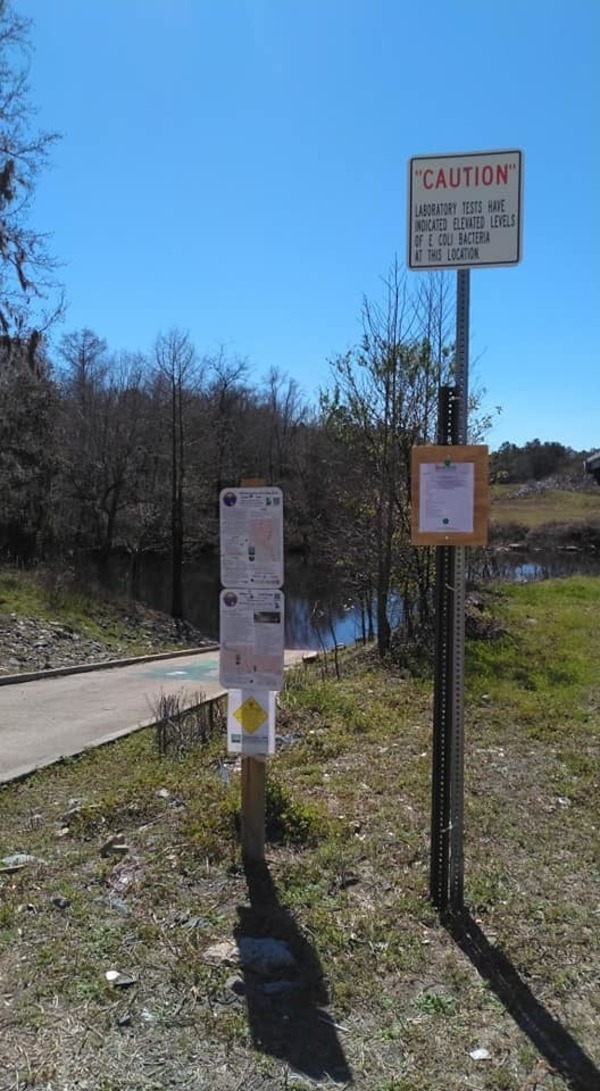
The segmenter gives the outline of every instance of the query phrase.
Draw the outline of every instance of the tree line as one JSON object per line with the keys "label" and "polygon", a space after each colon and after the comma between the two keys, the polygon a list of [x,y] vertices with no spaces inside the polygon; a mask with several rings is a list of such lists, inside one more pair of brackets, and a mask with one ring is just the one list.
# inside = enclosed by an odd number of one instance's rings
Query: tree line
{"label": "tree line", "polygon": [[558,442],[542,442],[537,437],[520,446],[506,441],[490,455],[490,470],[491,480],[496,483],[523,483],[540,480],[557,475],[581,476],[583,460],[591,452],[577,451]]}
{"label": "tree line", "polygon": [[390,593],[393,586],[405,602],[405,624],[412,629],[428,621],[432,577],[431,556],[410,546],[410,453],[412,446],[435,438],[439,386],[452,377],[453,302],[446,277],[432,276],[412,292],[397,263],[393,263],[380,300],[363,302],[362,339],[355,349],[330,360],[330,380],[315,405],[305,399],[296,381],[274,367],[259,381],[253,381],[246,361],[221,351],[211,356],[200,353],[187,332],[175,329],[158,335],[151,353],[115,353],[97,333],[87,329],[65,333],[52,353],[40,342],[32,358],[28,340],[6,336],[0,344],[0,424],[4,440],[0,453],[0,550],[4,557],[24,563],[92,553],[101,565],[117,549],[128,553],[133,571],[143,551],[168,552],[172,564],[172,614],[181,617],[184,558],[215,549],[218,543],[218,496],[221,488],[255,475],[285,490],[287,545],[344,574],[348,588],[365,603],[367,613],[375,600],[380,650],[388,649],[391,640]]}
{"label": "tree line", "polygon": [[68,560],[91,552],[102,566],[117,548],[130,556],[133,591],[137,562],[144,551],[163,551],[170,555],[172,576],[171,610],[181,617],[184,558],[216,547],[219,490],[254,475],[283,488],[286,499],[287,548],[300,549],[344,576],[348,589],[365,604],[366,635],[376,627],[380,653],[385,654],[392,640],[391,591],[399,592],[405,629],[413,634],[430,620],[432,573],[431,553],[410,546],[410,449],[435,438],[438,391],[453,375],[453,298],[443,274],[408,281],[394,261],[379,300],[363,301],[361,341],[355,348],[330,360],[330,378],[316,404],[308,404],[296,382],[274,367],[257,383],[243,359],[201,352],[184,329],[159,332],[151,352],[120,353],[106,343],[100,332],[82,328],[51,339],[65,308],[45,236],[30,228],[28,211],[37,178],[58,136],[35,129],[28,87],[29,23],[18,15],[9,0],[0,2],[0,501],[0,555],[27,565],[41,559]]}
{"label": "tree line", "polygon": [[[171,607],[174,617],[182,617],[184,559],[218,548],[218,492],[248,476],[259,476],[285,491],[286,543],[342,576],[349,591],[364,604],[365,636],[376,631],[380,654],[386,654],[393,640],[393,602],[402,603],[402,629],[412,639],[431,624],[433,574],[432,551],[410,546],[410,453],[412,446],[436,440],[439,391],[454,378],[454,296],[448,276],[440,273],[409,280],[394,260],[378,299],[363,301],[360,343],[329,361],[329,378],[315,404],[306,399],[296,381],[275,367],[257,381],[245,360],[224,352],[204,354],[182,328],[159,332],[150,352],[119,352],[92,329],[74,330],[57,339],[56,330],[64,315],[64,300],[44,235],[30,228],[29,207],[37,178],[58,136],[35,129],[28,88],[29,24],[17,14],[9,0],[0,1],[0,557],[26,565],[45,560],[64,562],[91,553],[102,568],[116,549],[128,554],[134,594],[139,560],[145,551],[168,553],[172,572]],[[489,423],[481,409],[481,392],[471,399],[472,440],[480,439]],[[495,473],[518,473],[511,445],[504,445]],[[550,455],[535,441],[535,457]]]}

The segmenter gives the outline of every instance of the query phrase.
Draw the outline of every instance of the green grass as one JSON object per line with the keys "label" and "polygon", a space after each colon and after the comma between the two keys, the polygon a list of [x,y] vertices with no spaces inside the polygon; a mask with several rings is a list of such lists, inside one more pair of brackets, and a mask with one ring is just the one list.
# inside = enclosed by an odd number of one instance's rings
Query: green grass
{"label": "green grass", "polygon": [[567,580],[541,581],[526,585],[506,585],[499,617],[508,633],[500,641],[472,643],[467,661],[467,675],[469,690],[475,699],[486,693],[528,718],[535,712],[560,727],[560,715],[585,715],[585,708],[578,712],[574,706],[581,693],[600,685],[600,659],[591,651],[600,642],[600,581],[593,577],[573,577]]}
{"label": "green grass", "polygon": [[[141,1058],[155,1058],[155,1085],[203,1080],[216,1091],[258,1084],[267,1091],[293,1085],[294,1033],[302,1037],[305,1059],[318,1057],[326,1010],[356,1086],[366,1091],[474,1087],[520,1091],[540,1070],[538,1053],[442,926],[428,901],[432,699],[430,682],[399,677],[366,655],[343,657],[340,682],[316,668],[293,675],[279,701],[278,730],[299,738],[269,762],[267,801],[271,894],[262,901],[249,891],[239,851],[239,769],[229,761],[230,783],[222,781],[223,737],[219,733],[180,758],[158,757],[154,735],[147,730],[1,789],[0,856],[24,851],[42,860],[0,879],[0,965],[8,999],[0,1016],[6,1070],[14,1083],[25,1056],[33,1072],[56,1068],[57,1087],[84,1077],[93,1086],[149,1088]],[[488,600],[507,635],[467,646],[465,874],[467,902],[491,943],[503,951],[539,1003],[563,1024],[598,1065],[600,951],[594,938],[598,899],[600,696],[600,580],[575,578],[504,588]],[[261,1008],[231,993],[234,967],[207,963],[205,950],[242,932],[286,938],[299,958],[302,993],[289,1012],[283,999]],[[111,967],[136,976],[135,988],[119,992],[104,980]],[[122,857],[101,856],[100,847],[118,830],[129,848]],[[548,1091],[567,1090],[567,1078],[548,1074]],[[474,1063],[469,1053],[484,1044],[490,1060]]]}
{"label": "green grass", "polygon": [[95,609],[104,605],[98,598],[77,590],[72,579],[67,576],[44,569],[28,572],[21,570],[2,569],[0,573],[0,608],[3,613],[15,613],[49,619],[53,619],[57,613],[66,621],[90,622],[89,614],[91,607]]}

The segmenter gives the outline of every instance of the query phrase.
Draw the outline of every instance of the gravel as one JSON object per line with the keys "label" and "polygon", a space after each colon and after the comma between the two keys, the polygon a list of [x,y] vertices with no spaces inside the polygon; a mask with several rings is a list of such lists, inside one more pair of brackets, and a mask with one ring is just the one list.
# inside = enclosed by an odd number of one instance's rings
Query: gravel
{"label": "gravel", "polygon": [[[9,675],[33,671],[45,670],[111,660],[130,656],[133,644],[138,654],[148,654],[180,648],[205,646],[213,642],[188,623],[178,623],[172,618],[136,605],[123,613],[120,623],[124,638],[119,641],[107,633],[106,637],[92,638],[68,624],[13,613],[0,615],[0,675]],[[110,622],[104,622],[105,628],[110,628]]]}

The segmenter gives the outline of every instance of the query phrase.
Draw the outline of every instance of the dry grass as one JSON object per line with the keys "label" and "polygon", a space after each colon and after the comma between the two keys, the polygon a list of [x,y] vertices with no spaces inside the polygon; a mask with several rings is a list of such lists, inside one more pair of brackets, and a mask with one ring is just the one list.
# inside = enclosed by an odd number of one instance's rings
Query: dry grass
{"label": "dry grass", "polygon": [[591,522],[600,525],[600,487],[594,491],[571,492],[555,489],[548,489],[518,498],[513,497],[517,486],[492,486],[492,503],[490,517],[492,524],[519,524],[529,529],[541,527],[546,524],[563,523]]}
{"label": "dry grass", "polygon": [[[182,755],[160,759],[150,730],[1,789],[0,856],[23,851],[37,859],[0,875],[1,1091],[26,1087],[85,1091],[150,1091],[168,1087],[250,1091],[337,1084],[372,1091],[556,1091],[599,1088],[600,980],[598,834],[598,763],[600,740],[600,669],[593,653],[600,639],[600,581],[582,579],[512,588],[495,602],[508,636],[469,648],[467,720],[466,893],[470,914],[453,928],[442,926],[428,902],[428,845],[432,686],[424,679],[401,680],[366,656],[344,663],[342,681],[316,673],[292,676],[278,712],[278,729],[286,741],[271,765],[269,868],[244,874],[238,848],[239,773],[215,736]],[[211,944],[251,935],[283,938],[296,957],[296,970],[283,985],[206,959]],[[104,975],[113,968],[136,979],[128,988],[109,986]]]}

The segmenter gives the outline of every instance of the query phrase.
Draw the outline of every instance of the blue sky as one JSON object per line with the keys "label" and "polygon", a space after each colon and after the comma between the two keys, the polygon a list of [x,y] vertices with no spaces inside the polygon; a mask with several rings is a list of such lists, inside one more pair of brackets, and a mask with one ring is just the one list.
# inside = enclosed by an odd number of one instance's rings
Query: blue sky
{"label": "blue sky", "polygon": [[18,11],[34,20],[31,84],[41,124],[64,134],[39,185],[33,215],[35,227],[53,232],[53,251],[61,258],[69,308],[65,330],[89,326],[116,348],[149,350],[159,329],[188,328],[201,352],[211,353],[223,343],[231,354],[247,357],[257,379],[274,364],[297,379],[310,398],[329,380],[328,358],[357,342],[362,295],[376,296],[395,253],[406,254],[406,163],[411,155],[518,147],[525,152],[524,260],[519,267],[472,272],[471,354],[478,358],[474,379],[487,388],[487,404],[503,408],[488,442],[557,440],[577,448],[600,447],[600,274],[600,139],[598,123],[600,0],[437,0],[416,4],[399,0],[13,0]]}

